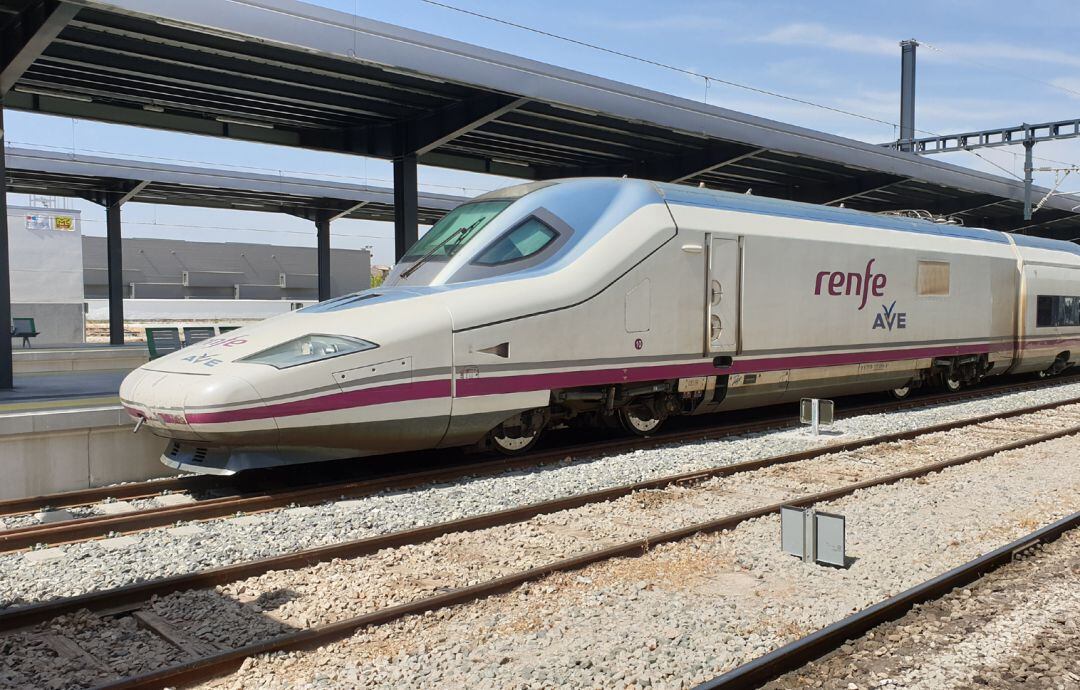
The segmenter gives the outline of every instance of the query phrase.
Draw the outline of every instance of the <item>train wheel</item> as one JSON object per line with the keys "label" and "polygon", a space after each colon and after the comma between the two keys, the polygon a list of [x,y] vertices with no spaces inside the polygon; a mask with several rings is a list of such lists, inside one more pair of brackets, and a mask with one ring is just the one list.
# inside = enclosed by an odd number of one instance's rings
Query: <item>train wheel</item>
{"label": "train wheel", "polygon": [[514,455],[525,452],[532,448],[538,441],[540,436],[539,432],[534,433],[530,436],[513,437],[501,435],[501,430],[492,433],[491,438],[492,446],[499,452],[505,455]]}
{"label": "train wheel", "polygon": [[910,384],[902,387],[891,389],[890,393],[893,398],[897,400],[903,400],[908,398],[913,390]]}
{"label": "train wheel", "polygon": [[955,392],[959,391],[962,385],[959,380],[948,376],[942,376],[942,387],[948,392]]}
{"label": "train wheel", "polygon": [[619,424],[628,432],[641,436],[645,436],[656,431],[666,419],[666,415],[654,413],[649,407],[642,405],[631,405],[618,409]]}
{"label": "train wheel", "polygon": [[489,435],[491,446],[504,455],[516,455],[530,450],[538,442],[543,427],[535,428],[529,424],[519,415],[495,428]]}

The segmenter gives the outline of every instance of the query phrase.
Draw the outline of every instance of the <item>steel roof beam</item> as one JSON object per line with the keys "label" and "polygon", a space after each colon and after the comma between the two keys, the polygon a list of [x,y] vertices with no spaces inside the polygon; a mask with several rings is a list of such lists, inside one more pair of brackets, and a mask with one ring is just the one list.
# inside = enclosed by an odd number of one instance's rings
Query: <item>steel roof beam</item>
{"label": "steel roof beam", "polygon": [[791,199],[808,203],[821,204],[832,204],[837,203],[902,182],[907,178],[896,175],[881,173],[873,173],[836,183],[802,184],[796,186],[792,192]]}
{"label": "steel roof beam", "polygon": [[534,164],[516,160],[512,161],[509,157],[503,158],[494,158],[468,154],[444,148],[427,154],[423,158],[424,165],[517,178],[534,179],[540,179],[544,177]]}
{"label": "steel roof beam", "polygon": [[681,157],[666,170],[662,178],[673,183],[684,183],[699,175],[710,173],[723,167],[749,159],[768,150],[763,148],[752,148],[737,155],[724,157],[719,160],[714,157],[707,161],[701,157]]}
{"label": "steel roof beam", "polygon": [[369,204],[371,202],[362,201],[342,208],[342,210],[333,213],[329,216],[330,222],[347,216]]}
{"label": "steel roof beam", "polygon": [[406,144],[410,151],[421,156],[466,133],[470,132],[527,103],[529,99],[500,95],[493,96],[459,102],[408,124],[406,128]]}
{"label": "steel roof beam", "polygon": [[4,27],[0,27],[0,98],[8,93],[16,83],[80,10],[80,6],[53,0],[35,0]]}
{"label": "steel roof beam", "polygon": [[516,124],[509,124],[501,121],[488,123],[483,129],[469,133],[469,137],[489,141],[494,144],[504,143],[512,147],[523,145],[534,147],[541,146],[554,152],[583,157],[612,160],[626,160],[642,153],[631,147],[613,146],[597,140],[590,141],[575,139],[559,133],[524,127]]}
{"label": "steel roof beam", "polygon": [[[71,50],[85,50],[94,56],[91,61],[97,64],[107,55],[153,61],[153,73],[183,77],[183,68],[189,67],[200,74],[242,75],[245,79],[312,92],[327,94],[334,98],[363,100],[407,107],[410,111],[419,108],[431,108],[432,99],[451,100],[446,94],[431,90],[386,83],[346,73],[329,71],[298,62],[286,62],[261,55],[257,60],[243,53],[217,48],[211,51],[187,51],[184,42],[154,37],[149,40],[143,34],[111,28],[104,30],[85,21],[74,21],[50,55],[67,56]],[[132,64],[121,61],[110,62],[128,70]]]}
{"label": "steel roof beam", "polygon": [[939,215],[958,215],[969,214],[974,211],[1001,203],[1006,200],[989,195],[973,195],[946,202],[933,205],[930,208],[924,209]]}
{"label": "steel roof beam", "polygon": [[534,101],[530,108],[519,110],[502,120],[508,124],[532,126],[544,131],[591,141],[599,141],[615,146],[621,146],[631,150],[647,151],[656,155],[674,155],[681,152],[693,152],[709,140],[703,137],[686,135],[671,131],[663,132],[649,131],[645,125],[635,126],[631,123],[609,122],[607,117],[597,114],[587,120],[573,119],[575,115],[581,116],[576,111],[564,110],[557,105]]}
{"label": "steel roof beam", "polygon": [[[1076,235],[1080,237],[1080,215],[1066,213],[1053,218],[1044,218],[1034,223],[1030,220],[1024,220],[1018,217],[1016,220],[1006,224],[998,224],[1005,226],[997,228],[1003,230],[1020,234],[1029,234],[1034,230],[1039,229],[1046,230],[1047,226],[1056,224],[1070,220],[1077,224],[1076,231]],[[1046,212],[1040,211],[1040,215]]]}
{"label": "steel roof beam", "polygon": [[410,154],[423,155],[519,107],[529,101],[523,98],[493,93],[459,101],[412,119],[390,123],[384,123],[361,126],[338,132],[311,135],[313,139],[332,140],[340,137],[341,143],[340,148],[351,152],[383,158],[395,158]]}
{"label": "steel roof beam", "polygon": [[150,184],[150,180],[142,180],[132,185],[115,200],[116,205],[121,205],[131,200],[142,191]]}
{"label": "steel roof beam", "polygon": [[[854,199],[858,197],[890,187],[903,181],[903,179],[884,179],[891,176],[883,176],[883,179],[878,183],[868,182],[858,186],[863,188],[853,191],[849,191],[841,196],[835,197],[831,194],[825,195],[833,198],[828,199],[830,200],[819,202],[825,205],[830,205],[843,203]],[[867,178],[861,178],[865,181]]]}
{"label": "steel roof beam", "polygon": [[568,164],[563,166],[549,161],[549,165],[537,167],[541,178],[564,176],[630,176],[664,182],[686,182],[696,176],[706,174],[760,153],[762,149],[751,149],[735,144],[716,142],[704,142],[698,150],[679,155],[669,156],[662,155],[623,161],[615,160],[582,164]]}

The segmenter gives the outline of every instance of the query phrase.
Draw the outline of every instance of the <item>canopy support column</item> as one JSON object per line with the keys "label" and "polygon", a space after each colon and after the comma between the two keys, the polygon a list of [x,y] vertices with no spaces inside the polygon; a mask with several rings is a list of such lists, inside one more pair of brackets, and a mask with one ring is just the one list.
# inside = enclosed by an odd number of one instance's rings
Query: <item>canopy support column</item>
{"label": "canopy support column", "polygon": [[122,247],[122,229],[121,216],[122,202],[118,195],[114,199],[111,193],[105,206],[106,210],[108,287],[109,315],[109,332],[111,345],[123,345],[125,341],[124,326],[124,293]]}
{"label": "canopy support column", "polygon": [[331,213],[320,211],[316,216],[315,221],[317,232],[317,264],[318,286],[318,301],[325,301],[331,298],[330,238]]}
{"label": "canopy support column", "polygon": [[416,154],[407,154],[393,159],[394,212],[395,222],[395,259],[400,260],[406,252],[418,239],[418,193],[417,160]]}
{"label": "canopy support column", "polygon": [[6,173],[6,150],[4,142],[3,100],[0,97],[0,325],[9,332],[0,338],[0,389],[13,389],[13,369],[11,329],[11,301],[8,228],[6,196],[7,192]]}

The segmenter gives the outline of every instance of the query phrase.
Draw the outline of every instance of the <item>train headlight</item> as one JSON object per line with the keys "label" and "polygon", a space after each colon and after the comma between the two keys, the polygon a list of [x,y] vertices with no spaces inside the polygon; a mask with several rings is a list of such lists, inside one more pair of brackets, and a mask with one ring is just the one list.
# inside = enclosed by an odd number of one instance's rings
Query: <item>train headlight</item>
{"label": "train headlight", "polygon": [[241,362],[263,364],[282,369],[364,351],[376,348],[377,344],[357,338],[318,334],[309,334],[237,360]]}

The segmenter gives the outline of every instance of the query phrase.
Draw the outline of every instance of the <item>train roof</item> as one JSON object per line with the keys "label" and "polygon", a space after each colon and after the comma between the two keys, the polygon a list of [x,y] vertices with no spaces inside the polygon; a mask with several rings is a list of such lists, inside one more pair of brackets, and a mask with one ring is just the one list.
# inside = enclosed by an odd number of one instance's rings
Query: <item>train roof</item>
{"label": "train roof", "polygon": [[[767,215],[914,233],[944,237],[953,237],[1008,245],[1010,236],[1017,246],[1064,252],[1080,257],[1080,245],[1070,242],[968,226],[940,223],[916,218],[875,213],[866,211],[715,190],[678,184],[620,178],[608,178],[615,184],[645,182],[656,187],[668,203],[703,207],[721,210]],[[599,178],[568,178],[518,184],[483,194],[473,200],[502,199],[516,199],[535,191],[555,185],[570,185],[585,180],[595,181]]]}
{"label": "train roof", "polygon": [[717,209],[802,219],[947,237],[955,237],[1008,245],[1010,235],[1018,246],[1060,251],[1080,256],[1080,246],[1071,242],[1025,235],[1013,234],[995,230],[936,222],[914,218],[878,214],[865,211],[791,201],[748,194],[739,194],[669,183],[656,183],[669,203],[707,207]]}

